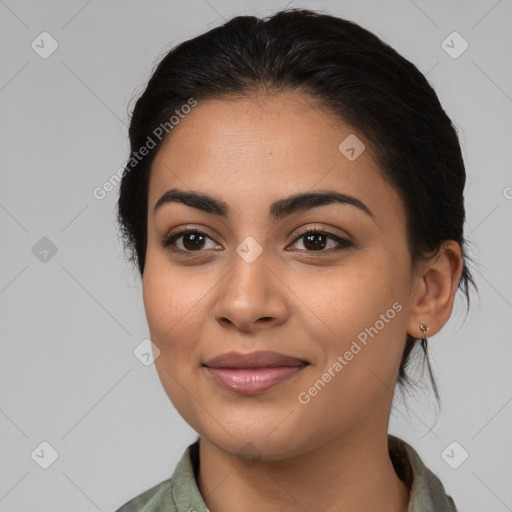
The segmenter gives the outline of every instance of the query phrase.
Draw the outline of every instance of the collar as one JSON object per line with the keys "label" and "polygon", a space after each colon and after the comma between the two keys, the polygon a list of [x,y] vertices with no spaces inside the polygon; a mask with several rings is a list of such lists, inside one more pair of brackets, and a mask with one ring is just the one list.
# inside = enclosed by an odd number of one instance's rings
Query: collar
{"label": "collar", "polygon": [[446,492],[440,480],[430,469],[425,466],[418,453],[406,442],[394,436],[388,434],[388,449],[393,465],[398,476],[408,485],[410,492],[410,498],[408,512],[458,512],[453,499]]}

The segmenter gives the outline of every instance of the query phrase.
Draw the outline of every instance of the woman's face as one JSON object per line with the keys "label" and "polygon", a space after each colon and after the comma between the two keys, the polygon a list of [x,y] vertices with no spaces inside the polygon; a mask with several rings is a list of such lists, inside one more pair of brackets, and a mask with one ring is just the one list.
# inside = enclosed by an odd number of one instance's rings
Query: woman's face
{"label": "woman's face", "polygon": [[[397,193],[379,174],[368,143],[359,133],[296,92],[234,101],[216,100],[201,102],[176,125],[152,164],[149,189],[147,252],[143,280],[143,296],[152,342],[161,350],[154,363],[169,399],[194,430],[227,453],[240,454],[250,449],[260,457],[275,460],[294,456],[348,435],[369,435],[387,428],[390,404],[407,332],[411,327],[410,313],[415,283],[406,241],[405,209]],[[224,361],[231,369],[211,369],[204,364],[231,351],[244,355],[267,350],[296,359],[275,362],[279,367],[269,368],[269,361],[260,361],[242,370],[238,361]],[[359,206],[345,202],[286,201],[290,196],[323,192],[351,196],[360,202]],[[196,202],[196,208],[179,201],[162,202],[155,212],[155,205],[169,189],[210,197]],[[164,237],[181,232],[166,248],[162,243]],[[317,228],[322,234],[304,235],[306,228]],[[226,211],[210,204],[211,200],[219,201]]]}

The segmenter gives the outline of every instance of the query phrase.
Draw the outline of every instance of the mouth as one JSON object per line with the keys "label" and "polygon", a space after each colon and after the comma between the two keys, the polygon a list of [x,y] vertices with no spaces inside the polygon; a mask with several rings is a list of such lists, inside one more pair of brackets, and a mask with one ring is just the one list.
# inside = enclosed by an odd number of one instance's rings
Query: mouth
{"label": "mouth", "polygon": [[305,360],[271,351],[260,351],[245,354],[233,352],[226,353],[209,360],[203,364],[215,383],[223,388],[239,394],[250,395],[261,393],[285,381],[289,380],[310,364]]}

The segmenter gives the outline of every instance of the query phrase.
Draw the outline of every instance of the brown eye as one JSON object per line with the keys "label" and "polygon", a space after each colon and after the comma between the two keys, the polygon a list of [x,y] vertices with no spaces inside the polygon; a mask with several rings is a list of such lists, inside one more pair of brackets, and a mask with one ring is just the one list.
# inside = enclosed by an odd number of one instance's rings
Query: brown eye
{"label": "brown eye", "polygon": [[[175,245],[175,242],[182,238],[182,247],[177,247],[176,252],[200,252],[205,246],[207,240],[213,240],[203,232],[195,230],[185,230],[166,237],[162,240],[162,246],[165,248]],[[212,248],[218,247],[215,243]]]}
{"label": "brown eye", "polygon": [[199,249],[203,248],[205,240],[203,235],[198,233],[188,233],[183,236],[183,246],[188,250],[192,250]]}
{"label": "brown eye", "polygon": [[322,250],[328,245],[328,240],[335,241],[334,250],[339,250],[345,248],[352,247],[352,243],[336,235],[323,231],[312,228],[305,231],[301,232],[300,236],[295,239],[294,243],[300,240],[303,240],[303,244],[307,252],[332,252],[328,250],[326,251]]}

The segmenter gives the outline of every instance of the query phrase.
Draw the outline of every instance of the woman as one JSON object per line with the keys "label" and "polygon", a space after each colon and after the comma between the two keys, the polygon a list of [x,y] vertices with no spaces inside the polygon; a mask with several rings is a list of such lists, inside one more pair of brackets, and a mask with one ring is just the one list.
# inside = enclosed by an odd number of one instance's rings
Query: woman
{"label": "woman", "polygon": [[159,377],[171,402],[200,437],[186,449],[172,476],[129,501],[116,512],[169,510],[259,510],[456,511],[455,502],[409,444],[387,433],[394,387],[408,385],[407,366],[413,348],[419,344],[427,357],[427,336],[435,335],[449,319],[458,287],[469,301],[468,284],[475,284],[468,268],[463,231],[465,170],[456,132],[430,85],[416,67],[371,33],[352,22],[309,10],[283,10],[264,20],[244,15],[174,48],[160,62],[133,111],[129,133],[132,152],[121,182],[118,217],[125,243],[142,276],[144,303]]}

